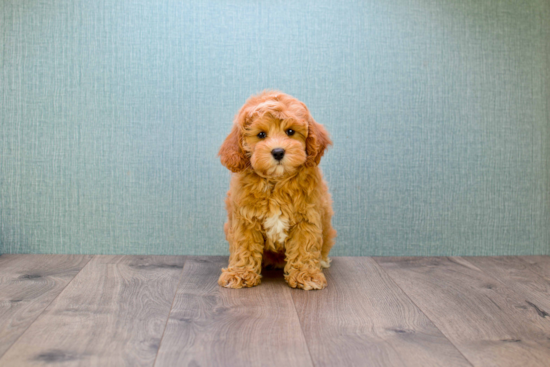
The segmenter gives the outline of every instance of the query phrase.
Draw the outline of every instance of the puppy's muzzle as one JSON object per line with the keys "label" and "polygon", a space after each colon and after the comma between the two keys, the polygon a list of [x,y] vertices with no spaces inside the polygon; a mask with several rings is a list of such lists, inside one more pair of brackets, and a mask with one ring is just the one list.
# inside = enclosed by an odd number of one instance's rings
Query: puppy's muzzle
{"label": "puppy's muzzle", "polygon": [[275,160],[280,161],[283,159],[285,152],[286,151],[282,148],[276,148],[272,150],[271,153]]}

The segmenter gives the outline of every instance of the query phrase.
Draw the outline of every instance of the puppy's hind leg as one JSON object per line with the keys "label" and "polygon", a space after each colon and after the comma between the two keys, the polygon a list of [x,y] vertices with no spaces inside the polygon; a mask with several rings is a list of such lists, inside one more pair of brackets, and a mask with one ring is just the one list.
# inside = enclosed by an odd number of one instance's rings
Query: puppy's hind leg
{"label": "puppy's hind leg", "polygon": [[328,257],[329,253],[335,242],[335,238],[337,234],[336,230],[332,226],[331,221],[332,213],[332,209],[329,209],[322,219],[323,230],[322,233],[323,243],[321,251],[321,268],[329,268],[330,266],[331,259]]}
{"label": "puppy's hind leg", "polygon": [[263,264],[262,264],[264,268],[280,269],[284,268],[285,264],[285,256],[284,252],[280,252],[264,251],[263,256]]}
{"label": "puppy's hind leg", "polygon": [[323,244],[321,252],[321,259],[320,263],[322,268],[329,268],[330,266],[331,260],[328,255],[335,242],[335,238],[337,233],[331,226],[323,230]]}

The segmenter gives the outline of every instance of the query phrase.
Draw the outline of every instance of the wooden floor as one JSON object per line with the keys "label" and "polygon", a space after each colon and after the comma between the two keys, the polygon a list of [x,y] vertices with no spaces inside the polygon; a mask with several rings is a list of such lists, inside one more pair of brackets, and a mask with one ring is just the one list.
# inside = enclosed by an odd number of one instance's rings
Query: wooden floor
{"label": "wooden floor", "polygon": [[2,255],[0,259],[0,366],[285,366],[550,366],[550,256],[518,257],[334,258],[331,268],[325,271],[329,286],[321,291],[293,290],[286,285],[281,271],[265,271],[260,287],[239,290],[222,289],[217,284],[220,268],[228,263],[225,257],[27,255]]}

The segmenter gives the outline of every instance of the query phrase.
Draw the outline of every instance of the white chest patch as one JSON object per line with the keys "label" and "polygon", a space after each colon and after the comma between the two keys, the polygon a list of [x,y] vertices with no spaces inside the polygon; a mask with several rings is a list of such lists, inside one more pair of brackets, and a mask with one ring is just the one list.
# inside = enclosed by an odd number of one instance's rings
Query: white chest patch
{"label": "white chest patch", "polygon": [[287,231],[289,226],[288,219],[282,217],[282,213],[279,209],[279,212],[269,217],[264,220],[264,229],[265,227],[267,237],[271,239],[274,243],[278,242],[283,244],[287,236]]}

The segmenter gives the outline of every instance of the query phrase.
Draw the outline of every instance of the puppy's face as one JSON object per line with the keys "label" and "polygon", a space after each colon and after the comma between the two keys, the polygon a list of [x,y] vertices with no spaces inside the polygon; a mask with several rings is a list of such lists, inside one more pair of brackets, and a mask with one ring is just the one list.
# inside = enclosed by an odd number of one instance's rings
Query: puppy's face
{"label": "puppy's face", "polygon": [[306,139],[308,135],[308,129],[307,124],[303,121],[297,121],[291,118],[278,118],[268,113],[255,119],[244,130],[244,141],[243,146],[249,157],[251,166],[260,176],[272,178],[280,178],[292,174],[301,166],[305,163],[307,158],[306,149]]}
{"label": "puppy's face", "polygon": [[280,92],[264,92],[256,96],[251,97],[240,110],[236,117],[233,128],[221,147],[219,154],[223,165],[235,173],[250,168],[263,177],[276,179],[285,177],[293,174],[302,166],[310,167],[318,164],[328,145],[332,144],[326,130],[311,117],[307,108],[303,103],[292,97]]}

